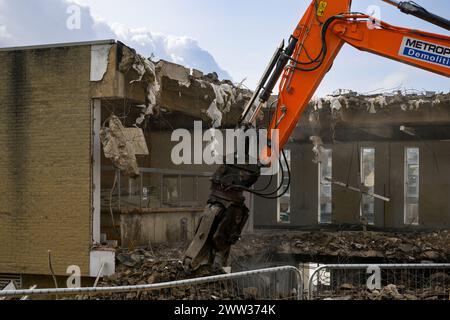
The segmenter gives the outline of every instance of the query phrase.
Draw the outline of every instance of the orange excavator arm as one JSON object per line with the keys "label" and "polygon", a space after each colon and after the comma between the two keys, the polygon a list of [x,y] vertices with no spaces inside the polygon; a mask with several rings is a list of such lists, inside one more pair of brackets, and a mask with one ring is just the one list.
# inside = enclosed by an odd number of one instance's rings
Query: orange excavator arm
{"label": "orange excavator arm", "polygon": [[[278,105],[270,129],[279,129],[280,149],[285,145],[319,85],[330,68],[343,45],[347,43],[358,49],[404,63],[448,77],[450,76],[450,37],[421,31],[397,27],[375,19],[364,14],[350,13],[351,0],[339,1],[313,1],[303,18],[297,26],[291,39],[295,44],[295,49],[290,56],[281,76]],[[254,112],[263,107],[266,100],[269,95],[269,91],[265,91],[260,95],[261,101],[260,106]],[[255,120],[250,116],[247,120]],[[361,72],[360,69],[353,72]]]}
{"label": "orange excavator arm", "polygon": [[[265,161],[270,152],[284,147],[322,80],[331,67],[342,46],[347,43],[357,48],[449,77],[450,73],[450,37],[392,26],[363,14],[351,12],[351,0],[313,0],[291,37],[286,47],[283,42],[277,49],[260,81],[239,122],[240,127],[244,130],[252,128],[260,112],[267,104],[277,83],[280,82],[279,97],[269,130],[270,138],[274,129],[278,129],[279,143],[276,149],[273,141],[269,141],[269,145],[260,157],[261,162]],[[194,239],[185,254],[184,263],[188,269],[196,269],[203,265],[214,264],[222,266],[227,262],[231,248],[239,239],[248,217],[248,210],[245,205],[244,190],[269,199],[280,198],[280,189],[269,193],[251,189],[260,176],[262,165],[249,164],[239,165],[227,163],[219,168],[212,179],[212,188],[208,204],[198,226]],[[398,7],[402,11],[450,30],[450,21],[432,14],[416,4],[408,1],[382,0]]]}

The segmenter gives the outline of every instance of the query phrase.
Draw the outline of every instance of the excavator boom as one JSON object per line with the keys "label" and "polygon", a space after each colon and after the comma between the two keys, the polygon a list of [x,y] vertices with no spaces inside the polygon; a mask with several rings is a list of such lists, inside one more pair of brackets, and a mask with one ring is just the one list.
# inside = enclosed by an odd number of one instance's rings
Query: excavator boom
{"label": "excavator boom", "polygon": [[[296,32],[300,34],[296,48],[281,77],[280,92],[276,119],[283,117],[283,121],[277,123],[273,122],[271,129],[279,128],[280,136],[280,147],[282,148],[288,140],[309,102],[326,74],[332,66],[333,62],[343,45],[347,43],[360,50],[365,51],[448,77],[450,76],[450,37],[426,32],[393,26],[363,14],[347,13],[342,14],[337,12],[348,12],[349,10],[342,11],[342,4],[351,2],[343,0],[339,2],[330,1],[323,15],[319,16],[315,1],[309,8],[306,16],[297,27]],[[361,72],[360,69],[353,72]]]}
{"label": "excavator boom", "polygon": [[[279,133],[279,148],[283,149],[321,82],[331,67],[345,42],[360,50],[365,51],[420,68],[450,78],[450,37],[391,25],[364,14],[351,12],[351,0],[313,0],[295,29],[286,47],[283,42],[277,49],[252,98],[245,109],[239,122],[240,127],[245,130],[254,126],[256,118],[267,104],[277,83],[279,82],[279,97],[269,130],[269,137],[276,128]],[[212,178],[212,192],[208,206],[201,220],[194,240],[185,255],[185,263],[188,268],[195,269],[204,264],[213,264],[224,265],[228,259],[230,249],[239,239],[248,217],[248,210],[245,206],[244,191],[254,192],[251,189],[258,179],[261,167],[250,165],[223,165]],[[398,7],[402,11],[450,30],[450,25],[448,20],[430,13],[411,1],[398,2],[393,0],[382,0]],[[270,153],[272,145],[266,146]]]}

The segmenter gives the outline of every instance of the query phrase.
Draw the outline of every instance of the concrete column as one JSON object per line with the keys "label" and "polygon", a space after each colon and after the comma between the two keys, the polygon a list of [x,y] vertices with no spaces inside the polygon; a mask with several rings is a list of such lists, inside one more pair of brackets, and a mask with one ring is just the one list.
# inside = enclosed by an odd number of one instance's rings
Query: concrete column
{"label": "concrete column", "polygon": [[[277,216],[278,209],[277,207],[278,203],[276,199],[266,199],[256,196],[255,195],[254,208],[254,225],[256,228],[260,227],[265,228],[270,227],[274,227],[278,225]],[[255,187],[256,190],[259,190],[267,186],[270,181],[270,177],[266,176],[262,176],[257,183]],[[278,178],[275,174],[272,179],[271,183],[267,190],[275,190],[278,186]]]}
{"label": "concrete column", "polygon": [[420,143],[420,185],[419,214],[420,226],[427,227],[445,227],[450,225],[450,141],[434,142],[429,141]]}
{"label": "concrete column", "polygon": [[[360,182],[358,178],[359,162],[358,152],[360,152],[357,143],[340,144],[333,146],[333,180],[340,182],[347,183],[354,187],[358,187]],[[332,216],[332,223],[360,223],[360,201],[361,195],[358,193],[336,185],[333,185],[332,190],[333,205]]]}
{"label": "concrete column", "polygon": [[292,175],[291,198],[291,226],[312,226],[318,224],[319,196],[319,186],[318,165],[313,162],[313,145],[300,145],[291,147],[291,167]]}

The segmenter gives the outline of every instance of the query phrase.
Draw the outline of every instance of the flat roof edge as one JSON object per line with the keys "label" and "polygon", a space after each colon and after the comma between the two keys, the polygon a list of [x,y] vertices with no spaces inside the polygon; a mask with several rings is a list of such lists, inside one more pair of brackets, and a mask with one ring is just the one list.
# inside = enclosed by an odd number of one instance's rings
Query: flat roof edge
{"label": "flat roof edge", "polygon": [[36,45],[26,46],[8,47],[0,48],[0,52],[11,51],[20,51],[27,50],[46,49],[51,48],[70,47],[92,45],[115,44],[117,41],[113,39],[107,39],[109,40],[88,41],[80,42],[58,43],[48,44]]}

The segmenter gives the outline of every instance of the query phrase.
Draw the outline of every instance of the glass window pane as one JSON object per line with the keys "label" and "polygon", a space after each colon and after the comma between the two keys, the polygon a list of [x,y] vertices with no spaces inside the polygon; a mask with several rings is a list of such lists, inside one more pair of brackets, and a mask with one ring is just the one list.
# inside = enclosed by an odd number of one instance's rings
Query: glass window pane
{"label": "glass window pane", "polygon": [[173,206],[178,205],[180,201],[179,194],[179,181],[178,176],[164,176],[163,181],[163,204],[166,205]]}
{"label": "glass window pane", "polygon": [[406,148],[405,165],[405,224],[412,225],[419,225],[419,207],[420,185],[420,152],[419,148]]}
{"label": "glass window pane", "polygon": [[[361,182],[363,186],[367,188],[368,193],[373,194],[375,193],[375,148],[361,148]],[[372,226],[375,222],[375,197],[365,194],[362,195],[361,211],[361,215],[362,221]]]}
{"label": "glass window pane", "polygon": [[332,149],[325,149],[323,152],[322,162],[319,162],[319,220],[319,224],[328,224],[332,222],[332,158]]}

